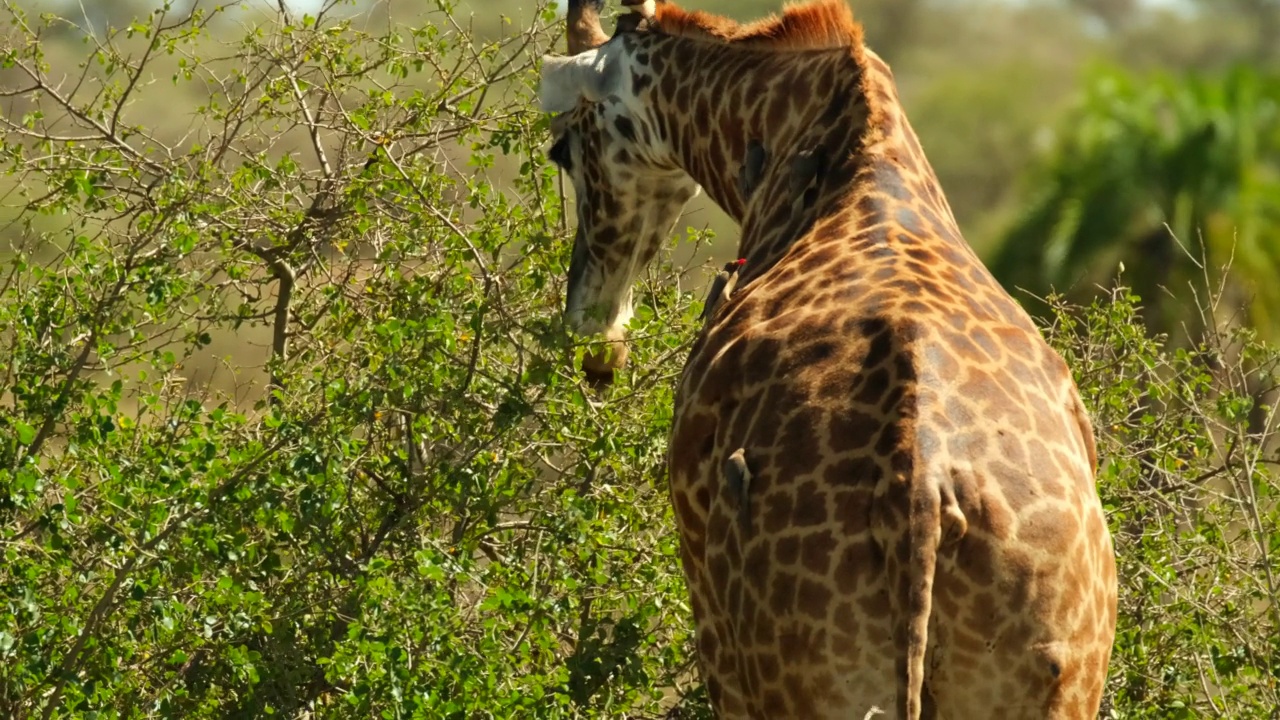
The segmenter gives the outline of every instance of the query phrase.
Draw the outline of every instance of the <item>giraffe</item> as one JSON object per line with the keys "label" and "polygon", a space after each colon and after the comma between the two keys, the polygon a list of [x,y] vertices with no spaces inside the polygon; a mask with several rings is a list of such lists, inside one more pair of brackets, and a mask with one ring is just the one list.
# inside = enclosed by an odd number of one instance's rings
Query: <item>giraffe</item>
{"label": "giraffe", "polygon": [[841,0],[814,0],[746,25],[665,2],[634,0],[611,38],[600,27],[601,0],[571,0],[567,14],[569,55],[543,57],[542,105],[553,117],[551,157],[573,181],[578,224],[568,276],[565,321],[578,334],[603,336],[611,350],[583,360],[588,373],[609,374],[625,367],[631,284],[668,236],[685,204],[703,190],[742,228],[732,293],[714,298],[679,380],[668,454],[669,484],[693,614],[699,665],[716,715],[726,718],[850,718],[880,707],[890,718],[1095,718],[1115,636],[1117,581],[1113,546],[1094,484],[1097,460],[1092,428],[1068,368],[963,239],[941,188],[899,103],[891,70],[863,43],[861,29]]}

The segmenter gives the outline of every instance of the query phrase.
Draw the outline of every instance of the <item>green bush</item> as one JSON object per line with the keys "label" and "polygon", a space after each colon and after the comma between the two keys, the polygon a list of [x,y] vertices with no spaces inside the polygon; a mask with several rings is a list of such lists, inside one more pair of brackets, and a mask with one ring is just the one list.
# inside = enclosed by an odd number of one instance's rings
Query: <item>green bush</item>
{"label": "green bush", "polygon": [[1057,136],[1039,164],[1023,177],[1025,207],[988,261],[1000,282],[1041,291],[1054,285],[1086,297],[1128,264],[1127,281],[1150,302],[1147,321],[1153,332],[1200,334],[1198,308],[1164,290],[1201,281],[1204,266],[1232,266],[1230,296],[1251,298],[1242,313],[1244,321],[1274,341],[1280,328],[1280,286],[1272,281],[1280,269],[1280,99],[1280,74],[1245,65],[1217,73],[1134,73],[1104,64],[1085,75],[1081,99],[1059,120]]}
{"label": "green bush", "polygon": [[1138,297],[1121,287],[1080,308],[1053,300],[1046,334],[1071,366],[1097,430],[1099,457],[1098,487],[1116,544],[1120,582],[1120,614],[1104,718],[1271,718],[1280,704],[1280,485],[1275,473],[1277,440],[1276,409],[1258,398],[1273,396],[1280,373],[1280,352],[1258,341],[1253,331],[1218,323],[1220,294],[1208,294],[1199,306],[1206,333],[1195,347],[1167,346],[1167,338],[1147,336]]}
{"label": "green bush", "polygon": [[[38,20],[14,12],[4,60],[6,90],[20,90],[4,139],[12,215],[0,295],[0,548],[0,717],[258,717],[312,713],[356,717],[549,717],[642,711],[678,697],[690,678],[684,598],[662,476],[674,373],[695,319],[689,296],[660,281],[641,296],[634,369],[606,400],[585,389],[570,367],[580,354],[554,320],[563,295],[565,221],[555,172],[544,159],[545,119],[534,110],[532,63],[551,41],[545,25],[480,46],[451,26],[443,3],[421,28],[365,32],[357,19],[158,15],[90,45],[82,84],[44,63]],[[189,109],[179,137],[158,137],[151,122],[167,107]],[[501,188],[491,180],[503,162],[517,166]],[[229,374],[233,385],[218,394],[207,380]]]}
{"label": "green bush", "polygon": [[[639,291],[630,367],[610,390],[590,390],[573,369],[583,354],[558,325],[569,234],[557,172],[545,161],[546,119],[533,109],[534,62],[553,40],[544,9],[535,28],[475,43],[440,1],[417,28],[370,29],[357,18],[158,13],[114,34],[89,39],[81,67],[50,66],[41,23],[7,6],[9,30],[0,52],[6,225],[0,304],[0,717],[181,717],[707,717],[691,656],[691,627],[664,480],[673,387],[695,328],[701,268],[662,257]],[[1273,373],[1275,356],[1242,333],[1171,355],[1142,333],[1132,298],[1119,293],[1088,308],[1058,308],[1048,332],[1071,361],[1099,427],[1102,489],[1118,540],[1124,594],[1109,706],[1117,717],[1264,717],[1277,705],[1276,486],[1269,469],[1272,414],[1241,393],[1244,372]],[[181,131],[167,136],[151,119],[183,112]]]}

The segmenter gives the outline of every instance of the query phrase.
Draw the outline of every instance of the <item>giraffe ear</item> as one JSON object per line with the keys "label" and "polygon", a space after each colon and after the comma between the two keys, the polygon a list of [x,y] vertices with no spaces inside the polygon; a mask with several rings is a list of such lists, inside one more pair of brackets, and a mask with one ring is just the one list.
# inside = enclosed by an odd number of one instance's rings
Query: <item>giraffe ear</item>
{"label": "giraffe ear", "polygon": [[541,77],[541,107],[544,112],[566,112],[574,108],[581,98],[591,102],[597,102],[617,91],[618,79],[618,61],[610,44],[571,56],[544,56]]}

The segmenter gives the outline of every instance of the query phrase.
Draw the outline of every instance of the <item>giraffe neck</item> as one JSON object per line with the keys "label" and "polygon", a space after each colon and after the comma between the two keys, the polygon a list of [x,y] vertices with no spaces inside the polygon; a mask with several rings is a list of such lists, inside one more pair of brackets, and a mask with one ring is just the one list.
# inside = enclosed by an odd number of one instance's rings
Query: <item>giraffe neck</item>
{"label": "giraffe neck", "polygon": [[[746,276],[761,273],[817,226],[855,210],[859,227],[881,224],[911,225],[942,242],[964,244],[935,175],[899,105],[892,74],[885,63],[861,47],[814,50],[762,50],[668,36],[640,36],[635,39],[633,85],[652,94],[643,100],[654,114],[659,135],[670,144],[683,168],[743,230],[738,256],[747,259]],[[763,163],[753,188],[740,183],[743,163],[753,142],[763,148]]]}

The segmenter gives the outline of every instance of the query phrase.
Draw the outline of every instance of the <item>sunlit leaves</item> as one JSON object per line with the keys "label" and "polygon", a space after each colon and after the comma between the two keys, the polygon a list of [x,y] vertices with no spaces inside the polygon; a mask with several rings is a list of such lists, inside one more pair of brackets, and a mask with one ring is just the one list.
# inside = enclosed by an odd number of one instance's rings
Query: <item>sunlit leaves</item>
{"label": "sunlit leaves", "polygon": [[[52,702],[67,716],[159,714],[188,717],[293,715],[300,711],[385,717],[572,716],[654,712],[687,682],[688,615],[661,475],[671,398],[669,362],[696,326],[690,295],[670,288],[641,297],[632,370],[612,397],[588,390],[569,363],[579,349],[559,326],[566,228],[531,89],[535,78],[519,38],[478,45],[446,24],[372,34],[355,23],[301,13],[293,24],[233,24],[235,38],[144,17],[102,46],[87,40],[94,88],[65,108],[33,93],[23,135],[7,136],[1,156],[29,198],[0,289],[0,536],[0,714],[26,716]],[[141,47],[170,58],[165,83],[129,85]],[[190,121],[179,138],[133,109],[155,97]],[[281,278],[295,282],[281,313]],[[64,125],[80,134],[73,143],[55,138]],[[36,62],[34,49],[13,62]]]}

